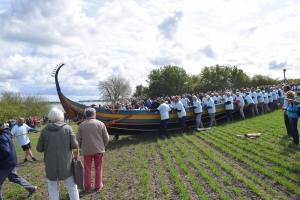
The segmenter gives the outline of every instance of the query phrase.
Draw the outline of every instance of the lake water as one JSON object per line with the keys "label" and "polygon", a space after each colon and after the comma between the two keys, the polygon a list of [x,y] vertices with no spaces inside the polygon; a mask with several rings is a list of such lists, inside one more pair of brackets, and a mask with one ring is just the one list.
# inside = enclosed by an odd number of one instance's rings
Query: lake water
{"label": "lake water", "polygon": [[[90,105],[94,104],[98,106],[100,104],[104,104],[101,102],[79,102],[79,103],[87,106],[92,106]],[[51,108],[56,107],[62,110],[64,110],[61,104],[62,103],[51,103]]]}

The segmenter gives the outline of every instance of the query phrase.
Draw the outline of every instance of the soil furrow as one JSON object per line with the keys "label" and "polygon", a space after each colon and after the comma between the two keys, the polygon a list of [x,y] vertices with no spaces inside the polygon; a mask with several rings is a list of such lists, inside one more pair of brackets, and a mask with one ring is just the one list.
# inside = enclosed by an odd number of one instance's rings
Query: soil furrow
{"label": "soil furrow", "polygon": [[[176,189],[175,182],[173,179],[170,171],[163,155],[162,154],[161,150],[158,144],[156,142],[155,146],[157,151],[158,158],[157,158],[161,164],[162,169],[164,177],[165,182],[166,180],[166,185],[168,186],[169,192],[167,195],[167,198],[170,199],[175,200],[179,200],[181,199],[179,191]],[[160,197],[163,198],[163,196]]]}
{"label": "soil furrow", "polygon": [[[195,161],[199,163],[199,165],[203,166],[210,175],[218,184],[222,191],[226,192],[231,198],[232,199],[239,199],[244,196],[255,196],[255,194],[247,189],[246,190],[247,187],[243,182],[236,179],[233,175],[229,173],[225,170],[218,164],[216,163],[207,156],[203,154],[199,148],[190,146],[190,145],[189,141],[182,139],[184,138],[179,138],[180,142],[181,142],[183,147],[185,148]],[[212,169],[205,163],[208,163],[216,169]],[[194,152],[200,153],[201,157],[196,156]],[[235,188],[236,193],[234,193],[233,191],[233,187],[235,187],[234,190]],[[212,170],[218,171],[216,173],[212,172]],[[239,193],[237,196],[236,192],[237,193]]]}
{"label": "soil furrow", "polygon": [[[258,177],[261,180],[263,180],[263,183],[273,189],[273,192],[276,192],[276,195],[269,191],[268,192],[267,194],[272,196],[275,195],[274,198],[279,196],[283,194],[286,195],[292,199],[296,196],[290,192],[274,181],[274,180],[267,177],[253,169],[249,166],[244,163],[233,158],[228,154],[221,149],[215,146],[211,143],[205,139],[206,134],[207,134],[208,137],[209,132],[208,132],[204,134],[201,135],[197,134],[195,135],[201,140],[203,145],[211,147],[215,153],[219,153],[223,155],[223,156],[227,161],[225,162],[230,163],[234,163],[234,168],[237,169],[243,169],[239,171],[241,172],[239,173],[244,174],[243,170],[248,172],[254,176]],[[262,188],[264,186],[260,184]],[[264,193],[266,192],[265,190]]]}
{"label": "soil furrow", "polygon": [[[186,189],[187,189],[188,193],[190,199],[195,199],[199,198],[197,193],[191,184],[187,177],[187,174],[184,172],[175,156],[166,143],[166,141],[164,141],[164,148],[167,152],[168,156],[171,158],[172,164],[174,168],[177,172],[180,180],[183,184]],[[170,145],[174,146],[171,142]],[[188,166],[189,168],[192,166]],[[168,141],[169,143],[169,140]],[[199,174],[198,175],[199,177]]]}

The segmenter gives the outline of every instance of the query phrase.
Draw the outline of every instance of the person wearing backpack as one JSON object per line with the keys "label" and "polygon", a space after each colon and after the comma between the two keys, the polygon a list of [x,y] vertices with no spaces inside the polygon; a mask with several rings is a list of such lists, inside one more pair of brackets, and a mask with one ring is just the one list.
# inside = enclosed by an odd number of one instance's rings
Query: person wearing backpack
{"label": "person wearing backpack", "polygon": [[[289,120],[290,128],[292,133],[293,139],[293,141],[295,145],[299,145],[299,136],[297,127],[298,121],[298,111],[299,109],[297,105],[292,102],[290,102],[288,107],[286,109]],[[295,93],[292,91],[288,91],[286,94],[287,98],[290,99],[294,99],[295,97]]]}

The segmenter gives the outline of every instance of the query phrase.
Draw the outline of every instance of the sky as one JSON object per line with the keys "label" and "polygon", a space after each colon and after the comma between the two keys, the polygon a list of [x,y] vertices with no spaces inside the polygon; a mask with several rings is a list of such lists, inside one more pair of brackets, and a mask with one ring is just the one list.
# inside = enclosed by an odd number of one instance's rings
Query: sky
{"label": "sky", "polygon": [[193,75],[199,74],[204,66],[221,65],[235,65],[249,75],[260,74],[283,79],[283,69],[286,69],[286,78],[299,78],[300,70],[300,11],[300,2],[288,0],[212,0],[208,1],[184,0],[118,0],[112,1],[95,0],[0,0],[0,92],[10,91],[28,95],[42,94],[50,101],[58,101],[54,77],[51,76],[53,69],[61,62],[66,63],[61,69],[58,77],[62,92],[70,99],[75,100],[100,99],[97,87],[99,81],[103,81],[111,75],[120,75],[129,80],[133,91],[136,85],[148,86],[146,81],[150,71],[168,65],[174,65],[184,68],[188,74]]}

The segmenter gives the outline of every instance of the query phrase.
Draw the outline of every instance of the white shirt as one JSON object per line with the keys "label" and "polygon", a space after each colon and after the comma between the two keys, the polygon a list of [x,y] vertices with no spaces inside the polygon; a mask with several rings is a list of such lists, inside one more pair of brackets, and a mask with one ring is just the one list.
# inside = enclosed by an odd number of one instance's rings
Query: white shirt
{"label": "white shirt", "polygon": [[258,103],[263,103],[264,101],[264,100],[263,96],[261,92],[260,92],[258,93],[257,94],[257,99]]}
{"label": "white shirt", "polygon": [[273,102],[273,96],[271,91],[268,95],[269,99],[269,102]]}
{"label": "white shirt", "polygon": [[186,112],[184,107],[181,101],[178,101],[176,104],[176,106],[177,110],[181,110],[181,112],[177,112],[178,118],[183,118],[181,117],[186,116]]}
{"label": "white shirt", "polygon": [[171,110],[169,106],[170,105],[168,105],[164,103],[163,103],[156,109],[160,111],[161,120],[169,119],[169,111]]}
{"label": "white shirt", "polygon": [[189,101],[190,102],[188,98],[182,98],[181,101],[184,107],[187,108],[188,106]]}
{"label": "white shirt", "polygon": [[233,98],[231,95],[230,97],[226,97],[224,103],[228,102],[228,101],[232,102],[229,104],[225,104],[225,110],[232,110],[233,108]]}
{"label": "white shirt", "polygon": [[207,104],[207,99],[204,97],[203,96],[202,102],[205,107]]}
{"label": "white shirt", "polygon": [[[282,90],[280,88],[277,90],[277,94],[278,98],[282,98],[283,94],[282,96]],[[279,95],[279,93],[280,93],[280,94]]]}
{"label": "white shirt", "polygon": [[225,93],[222,97],[224,101],[226,97],[227,97]]}
{"label": "white shirt", "polygon": [[254,102],[251,96],[249,95],[248,94],[245,98],[245,99],[249,105],[250,104],[252,104],[250,103],[254,104]]}
{"label": "white shirt", "polygon": [[264,95],[263,93],[264,104],[268,104],[269,102],[268,95],[267,91]]}
{"label": "white shirt", "polygon": [[176,108],[176,103],[173,101],[171,101],[170,104],[171,108],[175,108],[174,109]]}
{"label": "white shirt", "polygon": [[272,93],[273,101],[278,99],[277,98],[276,90],[273,90]]}
{"label": "white shirt", "polygon": [[236,98],[236,95],[232,93],[231,97],[234,99]]}
{"label": "white shirt", "polygon": [[238,104],[239,107],[243,107],[245,105],[244,98],[240,95],[238,96],[236,96],[236,100],[239,100],[240,102]]}
{"label": "white shirt", "polygon": [[208,113],[213,114],[211,113],[215,113],[215,105],[212,99],[208,99],[210,100],[207,100],[207,106],[211,106],[213,108],[207,109]]}
{"label": "white shirt", "polygon": [[214,96],[210,97],[214,100],[212,101],[216,101],[217,99],[218,98]]}
{"label": "white shirt", "polygon": [[288,103],[289,103],[287,99],[287,97],[288,96],[284,95],[283,108],[287,108],[289,106]]}
{"label": "white shirt", "polygon": [[27,134],[30,129],[31,129],[28,125],[24,123],[22,126],[20,126],[17,124],[13,127],[11,131],[11,135],[16,136],[16,140],[19,147],[20,146],[27,145],[30,141],[28,136]]}
{"label": "white shirt", "polygon": [[257,93],[255,91],[251,92],[250,90],[249,94],[253,100],[254,104],[257,104],[258,103],[257,98]]}
{"label": "white shirt", "polygon": [[193,101],[193,106],[197,107],[193,109],[195,110],[194,111],[196,114],[201,113],[202,113],[202,106],[200,102],[202,101],[200,100],[195,100],[197,101]]}
{"label": "white shirt", "polygon": [[217,97],[216,98],[217,104],[221,103],[221,97],[219,96]]}

